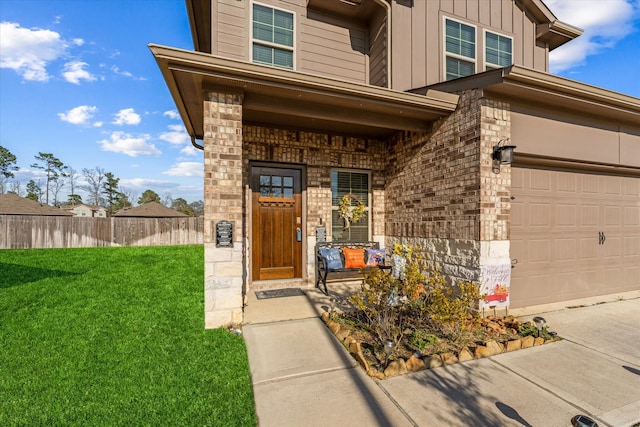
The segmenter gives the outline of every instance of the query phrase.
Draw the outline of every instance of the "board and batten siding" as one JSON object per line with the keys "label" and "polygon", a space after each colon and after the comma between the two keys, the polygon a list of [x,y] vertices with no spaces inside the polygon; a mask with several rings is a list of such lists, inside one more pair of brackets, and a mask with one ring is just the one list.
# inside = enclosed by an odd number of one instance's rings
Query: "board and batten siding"
{"label": "board and batten siding", "polygon": [[477,72],[484,71],[484,30],[490,30],[513,39],[513,60],[514,64],[546,72],[548,71],[547,48],[536,44],[536,26],[530,17],[511,0],[431,0],[410,2],[412,6],[407,6],[405,2],[392,2],[392,85],[395,90],[407,90],[438,83],[444,80],[444,57],[443,34],[444,18],[447,17],[476,27],[476,64]]}
{"label": "board and batten siding", "polygon": [[342,80],[364,83],[368,82],[368,30],[351,22],[343,21],[309,10],[307,16],[300,20],[297,32],[299,36],[296,52],[299,66],[298,70],[302,72],[336,78]]}
{"label": "board and batten siding", "polygon": [[388,82],[387,69],[388,60],[387,53],[387,15],[381,11],[373,17],[370,24],[369,31],[369,84],[382,87],[387,87]]}
{"label": "board and batten siding", "polygon": [[[361,83],[369,83],[369,29],[359,23],[341,19],[306,9],[306,0],[261,0],[256,3],[281,9],[294,13],[295,18],[295,70],[297,71]],[[251,61],[251,1],[219,0],[212,3],[212,55],[243,61]]]}

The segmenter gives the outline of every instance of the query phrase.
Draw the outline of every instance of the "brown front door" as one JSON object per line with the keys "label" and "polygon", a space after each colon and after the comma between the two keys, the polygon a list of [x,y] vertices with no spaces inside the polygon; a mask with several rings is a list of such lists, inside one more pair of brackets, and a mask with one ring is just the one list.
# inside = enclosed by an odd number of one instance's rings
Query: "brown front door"
{"label": "brown front door", "polygon": [[251,172],[252,206],[252,268],[253,280],[268,280],[300,278],[301,274],[302,245],[301,170],[258,166],[253,166]]}

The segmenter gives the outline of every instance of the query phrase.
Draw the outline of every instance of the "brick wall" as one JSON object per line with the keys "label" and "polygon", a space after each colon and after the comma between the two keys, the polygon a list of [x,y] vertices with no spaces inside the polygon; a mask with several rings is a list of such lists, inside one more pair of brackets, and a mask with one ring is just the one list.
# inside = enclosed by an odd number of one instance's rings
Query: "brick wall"
{"label": "brick wall", "polygon": [[[211,328],[242,321],[243,293],[243,247],[246,243],[243,237],[242,162],[242,95],[210,92],[206,94],[204,104],[204,205],[205,215],[204,232],[205,254],[205,327]],[[224,220],[233,223],[233,247],[216,247],[215,225]]]}
{"label": "brick wall", "polygon": [[[495,245],[493,241],[507,239],[509,200],[510,169],[503,167],[500,174],[493,174],[491,156],[493,145],[509,135],[509,115],[507,105],[482,99],[479,91],[470,90],[462,93],[456,112],[434,124],[432,132],[427,134],[403,133],[388,141],[389,153],[386,180],[386,221],[387,245],[398,242],[421,247],[431,268],[439,271],[454,280],[479,280],[481,265],[496,257],[504,257],[504,245]],[[508,258],[508,242],[506,248]]]}
{"label": "brick wall", "polygon": [[331,169],[336,168],[358,169],[372,172],[372,234],[382,240],[384,235],[384,164],[386,155],[384,142],[379,140],[321,133],[300,131],[254,125],[245,125],[243,129],[243,162],[245,174],[244,186],[248,189],[248,179],[250,171],[250,161],[263,161],[286,164],[290,163],[306,165],[306,227],[305,256],[307,268],[305,277],[309,280],[315,280],[315,229],[322,224],[327,227],[327,239],[331,239]]}

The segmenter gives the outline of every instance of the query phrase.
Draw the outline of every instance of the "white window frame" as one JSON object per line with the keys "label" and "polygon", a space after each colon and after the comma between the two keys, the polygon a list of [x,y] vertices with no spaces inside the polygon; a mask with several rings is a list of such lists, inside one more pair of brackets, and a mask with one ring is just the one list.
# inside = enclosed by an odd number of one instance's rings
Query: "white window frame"
{"label": "white window frame", "polygon": [[[443,81],[447,81],[447,58],[449,57],[473,64],[473,75],[477,73],[478,65],[478,29],[476,25],[446,16],[443,16],[442,27],[442,38],[443,60],[442,66],[443,74]],[[453,53],[447,51],[447,36],[446,32],[447,26],[447,20],[463,25],[474,28],[475,39],[474,44],[474,58],[470,58],[459,54]]]}
{"label": "white window frame", "polygon": [[[483,57],[484,67],[485,71],[489,70],[502,68],[511,65],[513,65],[514,61],[514,38],[505,34],[490,30],[484,28],[483,33]],[[487,33],[501,37],[511,39],[511,63],[507,65],[501,65],[489,62],[487,59]]]}
{"label": "white window frame", "polygon": [[[333,199],[332,178],[333,172],[354,173],[366,175],[369,176],[367,180],[368,184],[367,193],[368,203],[365,209],[367,213],[367,240],[370,241],[372,234],[372,201],[373,203],[372,194],[372,174],[371,170],[340,168],[331,168],[330,173],[330,181],[331,199]],[[333,229],[333,212],[338,210],[339,206],[333,206],[333,200],[331,202],[331,217],[329,221],[329,225],[331,230],[331,236],[334,240]]]}
{"label": "white window frame", "polygon": [[[256,44],[292,52],[292,68],[289,70],[296,70],[296,45],[297,39],[296,35],[297,31],[297,20],[296,13],[293,11],[267,4],[252,1],[250,4],[249,19],[250,42],[249,51],[249,62],[260,65],[269,66],[284,69],[289,69],[289,68],[280,66],[273,64],[266,64],[259,62],[254,62],[253,57],[254,45]],[[292,15],[293,21],[293,39],[292,46],[288,46],[257,39],[254,39],[253,32],[254,23],[253,16],[254,5],[258,5],[264,7],[288,13]]]}

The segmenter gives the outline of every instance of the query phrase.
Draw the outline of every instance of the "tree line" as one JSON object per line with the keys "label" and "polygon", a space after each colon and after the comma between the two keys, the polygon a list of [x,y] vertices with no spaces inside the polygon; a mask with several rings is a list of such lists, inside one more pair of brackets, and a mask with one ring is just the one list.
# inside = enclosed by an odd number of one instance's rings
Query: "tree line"
{"label": "tree line", "polygon": [[[17,181],[9,182],[9,178],[15,178],[15,173],[20,169],[17,165],[17,158],[6,148],[0,145],[0,194],[11,193],[45,204],[59,207],[86,204],[105,208],[109,216],[122,209],[132,207],[137,200],[137,206],[150,202],[157,202],[188,215],[197,216],[204,214],[204,201],[197,201],[189,203],[183,198],[172,198],[169,192],[162,197],[149,188],[138,197],[134,191],[126,189],[119,185],[120,179],[113,174],[98,166],[92,169],[84,168],[79,172],[65,164],[51,153],[44,153],[40,152],[34,156],[35,162],[30,167],[44,171],[44,184],[40,178],[37,182],[32,179],[28,181],[24,190],[21,183]],[[59,200],[60,191],[67,185],[70,191],[66,200]],[[89,195],[85,201],[76,190],[83,190]],[[84,184],[78,185],[80,177],[84,177]]]}

